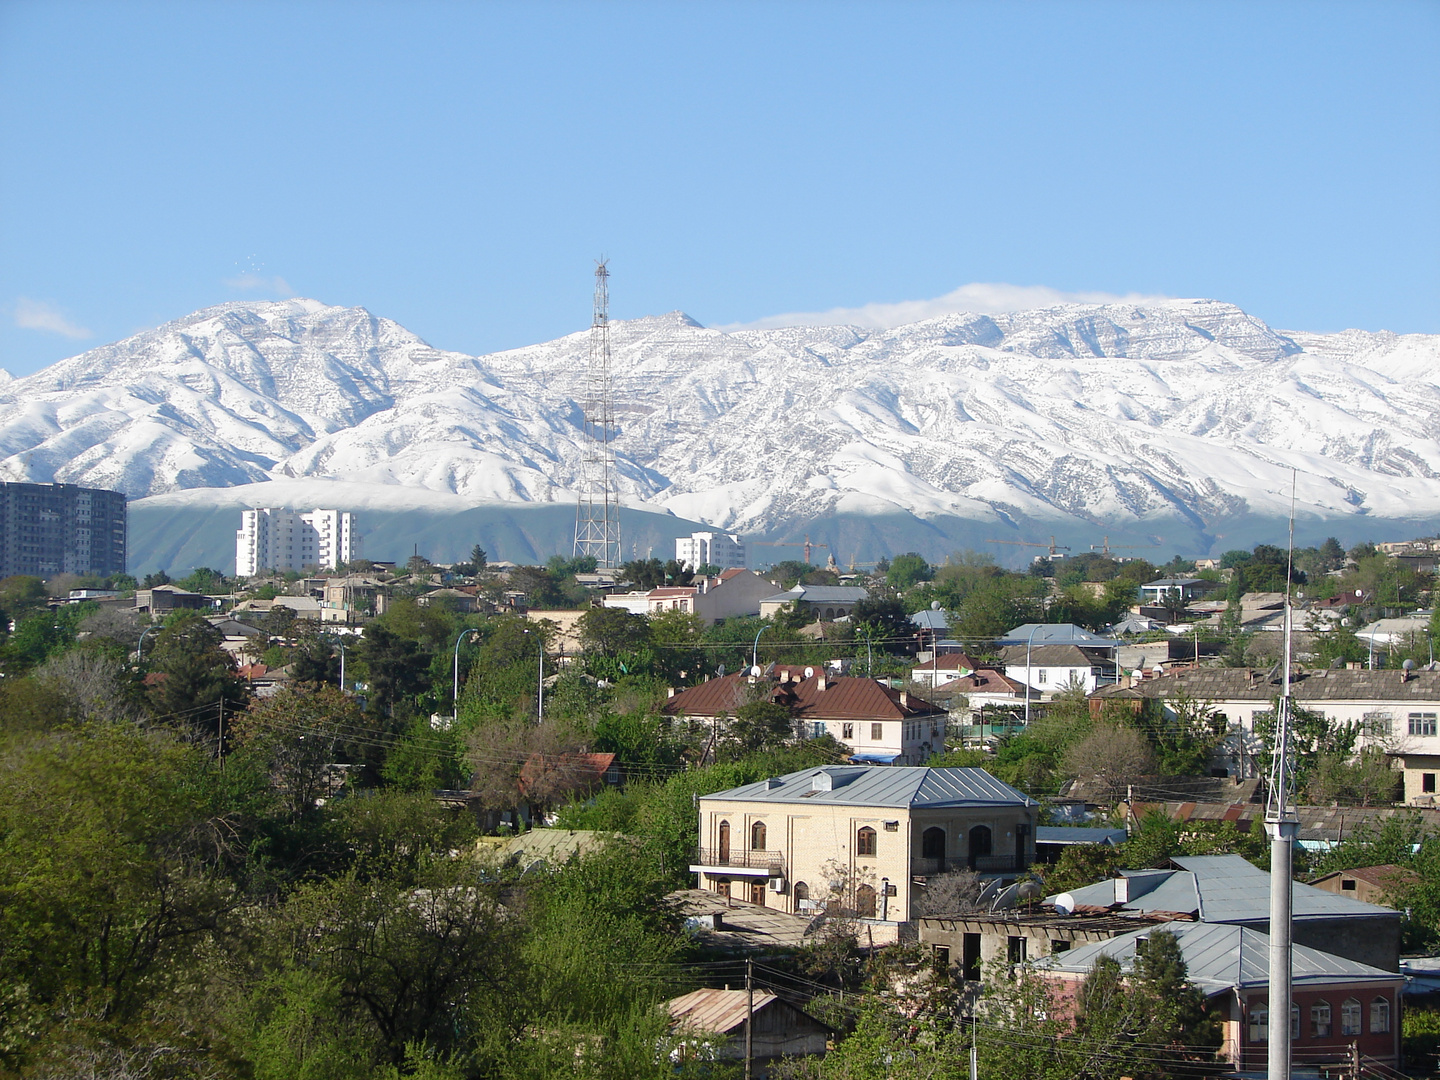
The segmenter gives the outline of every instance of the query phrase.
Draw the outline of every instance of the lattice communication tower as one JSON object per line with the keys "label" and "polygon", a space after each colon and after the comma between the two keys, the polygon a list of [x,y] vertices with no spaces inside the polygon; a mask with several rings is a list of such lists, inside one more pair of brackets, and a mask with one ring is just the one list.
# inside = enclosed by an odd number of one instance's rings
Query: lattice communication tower
{"label": "lattice communication tower", "polygon": [[603,258],[597,261],[595,276],[594,313],[591,331],[586,386],[583,406],[584,432],[577,513],[573,553],[575,557],[594,556],[600,568],[614,569],[620,565],[621,539],[616,479],[617,474],[613,444],[615,432],[610,370],[610,337],[608,315],[608,262]]}

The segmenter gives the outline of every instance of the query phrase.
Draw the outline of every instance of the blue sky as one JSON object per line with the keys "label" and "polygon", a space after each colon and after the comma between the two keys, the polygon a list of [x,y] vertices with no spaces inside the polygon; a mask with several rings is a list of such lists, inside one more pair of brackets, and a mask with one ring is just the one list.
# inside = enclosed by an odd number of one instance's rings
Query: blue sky
{"label": "blue sky", "polygon": [[[613,314],[622,318],[680,309],[713,326],[854,307],[863,319],[1072,294],[1203,296],[1232,301],[1280,328],[1440,332],[1440,3],[524,3],[85,3],[0,0],[0,364],[17,374],[223,300],[299,295],[372,309],[443,347],[478,353],[549,339],[588,326],[593,258],[611,257]],[[942,297],[975,285],[937,306],[875,308]]]}

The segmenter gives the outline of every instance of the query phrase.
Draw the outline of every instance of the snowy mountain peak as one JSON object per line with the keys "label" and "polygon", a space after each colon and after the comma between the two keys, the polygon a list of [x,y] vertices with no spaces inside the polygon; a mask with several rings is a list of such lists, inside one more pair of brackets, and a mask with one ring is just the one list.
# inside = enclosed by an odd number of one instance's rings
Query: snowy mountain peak
{"label": "snowy mountain peak", "polygon": [[[1300,470],[1302,513],[1323,520],[1360,515],[1413,518],[1440,511],[1440,337],[1418,335],[1280,333],[1233,305],[1207,299],[1068,306],[1004,314],[953,314],[890,329],[827,326],[723,332],[677,312],[612,323],[613,376],[623,497],[745,532],[799,531],[839,515],[921,522],[960,519],[1015,533],[1079,529],[1204,538],[1247,516],[1287,508],[1290,468]],[[137,497],[179,490],[308,477],[511,501],[571,500],[583,450],[577,403],[584,395],[589,328],[546,343],[477,358],[436,349],[408,330],[367,310],[299,300],[219,304],[0,386],[0,474],[13,479],[61,480],[122,489]]]}

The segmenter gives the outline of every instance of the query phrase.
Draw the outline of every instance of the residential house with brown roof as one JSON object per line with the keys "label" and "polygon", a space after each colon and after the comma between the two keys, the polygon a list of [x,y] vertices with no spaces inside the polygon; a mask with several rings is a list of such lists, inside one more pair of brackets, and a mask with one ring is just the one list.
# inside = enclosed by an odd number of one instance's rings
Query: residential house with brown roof
{"label": "residential house with brown roof", "polygon": [[789,708],[810,738],[829,734],[846,746],[857,761],[916,766],[944,747],[947,713],[942,707],[874,679],[834,675],[816,667],[776,666],[769,675],[734,674],[712,679],[673,694],[661,709],[666,715],[715,724],[749,702],[765,699]]}
{"label": "residential house with brown roof", "polygon": [[603,606],[620,608],[638,614],[653,615],[672,610],[697,615],[709,625],[719,623],[729,618],[754,616],[761,614],[761,601],[774,593],[774,585],[753,571],[742,569],[727,569],[717,576],[696,579],[690,586],[665,586],[647,590],[608,594],[602,600]]}
{"label": "residential house with brown roof", "polygon": [[761,1064],[788,1057],[824,1054],[833,1029],[770,991],[703,988],[664,1003],[671,1020],[672,1042],[668,1057],[678,1066],[689,1060],[739,1060],[745,1057],[745,1030],[748,1017],[753,1017],[750,1040],[753,1059]]}
{"label": "residential house with brown roof", "polygon": [[1087,695],[1101,686],[1114,683],[1116,676],[1114,649],[1088,648],[1073,644],[1008,645],[1000,653],[1006,676],[1032,688],[1044,697],[1051,697],[1070,686],[1080,686]]}

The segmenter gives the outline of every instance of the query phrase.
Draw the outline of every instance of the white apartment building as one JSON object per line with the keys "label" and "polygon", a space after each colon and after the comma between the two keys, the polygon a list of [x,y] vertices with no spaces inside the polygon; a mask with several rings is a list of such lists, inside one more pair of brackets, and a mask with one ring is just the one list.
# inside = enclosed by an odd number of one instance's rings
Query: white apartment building
{"label": "white apartment building", "polygon": [[722,569],[744,569],[746,565],[745,544],[736,536],[712,532],[695,532],[689,538],[676,538],[676,561],[693,569],[707,564]]}
{"label": "white apartment building", "polygon": [[354,515],[349,512],[327,509],[299,512],[286,508],[256,508],[242,511],[242,524],[236,535],[236,574],[241,577],[252,576],[264,570],[301,571],[310,568],[331,569],[358,556],[359,547]]}

